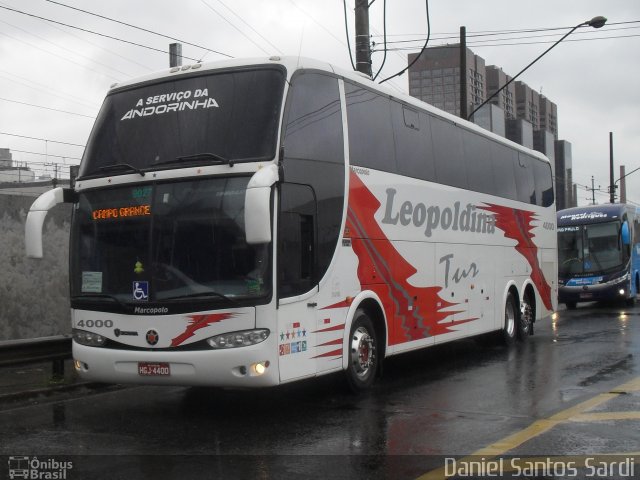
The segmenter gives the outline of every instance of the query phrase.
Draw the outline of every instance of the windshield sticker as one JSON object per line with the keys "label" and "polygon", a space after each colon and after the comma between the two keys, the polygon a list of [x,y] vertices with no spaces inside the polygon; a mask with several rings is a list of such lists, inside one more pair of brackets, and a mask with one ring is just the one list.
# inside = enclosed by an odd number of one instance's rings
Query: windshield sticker
{"label": "windshield sticker", "polygon": [[149,285],[148,281],[137,281],[133,283],[133,296],[134,300],[143,301],[147,301],[149,293]]}
{"label": "windshield sticker", "polygon": [[145,271],[143,267],[143,265],[139,260],[135,262],[134,269],[134,273],[139,274],[141,274]]}
{"label": "windshield sticker", "polygon": [[219,107],[217,101],[209,95],[208,88],[175,92],[142,98],[137,101],[135,107],[130,109],[126,113],[121,119],[121,121],[133,119],[139,117],[146,117],[173,112],[179,112],[187,110],[199,110]]}
{"label": "windshield sticker", "polygon": [[132,191],[132,197],[135,199],[143,199],[147,198],[151,195],[152,191],[152,187],[142,187],[138,188],[134,188]]}
{"label": "windshield sticker", "polygon": [[84,293],[102,293],[102,272],[82,271],[82,280],[81,291]]}
{"label": "windshield sticker", "polygon": [[151,205],[138,205],[136,206],[132,206],[117,208],[98,209],[92,211],[92,217],[94,221],[102,220],[123,218],[134,217],[147,216],[151,215]]}

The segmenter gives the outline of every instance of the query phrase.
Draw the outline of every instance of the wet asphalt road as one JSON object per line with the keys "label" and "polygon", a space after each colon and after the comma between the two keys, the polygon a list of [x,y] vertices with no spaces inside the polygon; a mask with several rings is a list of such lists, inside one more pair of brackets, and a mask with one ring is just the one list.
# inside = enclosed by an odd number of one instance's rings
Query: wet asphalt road
{"label": "wet asphalt road", "polygon": [[[22,404],[0,405],[0,455],[73,460],[74,467],[65,478],[383,478],[414,479],[441,465],[443,456],[514,454],[524,456],[640,453],[640,306],[629,308],[613,305],[586,304],[573,311],[560,310],[557,319],[540,320],[530,341],[509,349],[489,338],[462,341],[387,360],[384,375],[369,393],[354,397],[344,387],[339,375],[262,391],[230,391],[173,387],[134,387],[88,390]],[[5,475],[7,462],[0,463],[0,476]]]}

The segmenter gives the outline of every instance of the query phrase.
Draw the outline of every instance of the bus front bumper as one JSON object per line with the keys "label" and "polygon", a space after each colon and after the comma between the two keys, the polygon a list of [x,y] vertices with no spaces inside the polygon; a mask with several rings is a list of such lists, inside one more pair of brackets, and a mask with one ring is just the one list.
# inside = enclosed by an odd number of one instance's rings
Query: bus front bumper
{"label": "bus front bumper", "polygon": [[559,303],[571,303],[625,299],[630,298],[632,294],[630,280],[627,278],[622,277],[608,283],[576,286],[560,286],[558,290],[558,297]]}
{"label": "bus front bumper", "polygon": [[108,383],[164,385],[209,386],[245,388],[265,387],[277,385],[279,381],[277,350],[270,339],[253,346],[220,350],[177,351],[129,350],[84,346],[73,341],[73,356],[75,369],[83,380]]}

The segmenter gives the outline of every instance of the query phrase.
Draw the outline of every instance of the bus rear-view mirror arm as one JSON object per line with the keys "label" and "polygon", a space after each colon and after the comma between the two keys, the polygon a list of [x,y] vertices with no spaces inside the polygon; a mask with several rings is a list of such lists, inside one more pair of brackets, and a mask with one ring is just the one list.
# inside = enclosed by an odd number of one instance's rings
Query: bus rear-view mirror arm
{"label": "bus rear-view mirror arm", "polygon": [[42,236],[43,225],[47,214],[52,208],[61,203],[72,203],[76,201],[76,194],[73,189],[60,187],[47,191],[39,196],[31,206],[27,216],[25,227],[25,244],[27,257],[40,259],[43,257]]}
{"label": "bus rear-view mirror arm", "polygon": [[278,167],[274,163],[258,170],[252,177],[248,183],[245,195],[245,207],[244,211],[246,239],[247,244],[262,244],[271,242],[272,237],[271,232],[271,214],[270,210],[272,186],[278,181]]}

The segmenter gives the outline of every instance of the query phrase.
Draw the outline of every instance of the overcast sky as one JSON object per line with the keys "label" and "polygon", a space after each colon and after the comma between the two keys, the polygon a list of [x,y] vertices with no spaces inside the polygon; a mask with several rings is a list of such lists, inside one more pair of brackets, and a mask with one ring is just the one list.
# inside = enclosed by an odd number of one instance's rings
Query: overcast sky
{"label": "overcast sky", "polygon": [[[586,27],[577,30],[519,78],[558,105],[559,138],[572,143],[574,182],[590,188],[592,175],[604,191],[609,184],[609,131],[614,135],[615,179],[619,179],[619,165],[626,165],[627,173],[640,166],[640,132],[638,108],[640,104],[640,0],[540,0],[533,2],[510,0],[429,0],[432,46],[456,42],[460,26],[466,26],[469,47],[489,64],[500,65],[507,74],[516,74],[550,45],[572,27],[599,14],[608,18],[608,25],[598,30]],[[168,67],[168,45],[173,41],[44,0],[0,0],[0,27],[0,148],[11,148],[15,160],[42,168],[43,162],[77,164],[84,148],[56,142],[84,145],[104,95],[111,84]],[[223,54],[237,58],[283,54],[309,56],[351,69],[346,39],[343,0],[60,0],[64,4],[183,40],[184,62],[224,60]],[[418,51],[427,34],[426,6],[423,0],[388,0],[386,21],[390,52],[378,79],[387,78],[406,66],[406,54]],[[371,32],[377,49],[383,49],[384,0],[375,0],[370,11]],[[627,198],[640,204],[640,170],[627,178]],[[11,11],[6,7],[141,45],[137,46]],[[350,41],[353,48],[354,22],[354,0],[346,0]],[[387,83],[397,90],[407,93],[407,73]],[[587,204],[592,193],[579,186],[579,205]],[[381,66],[382,52],[373,53],[374,73]],[[489,31],[503,32],[512,30],[521,31],[508,35],[476,36]],[[608,193],[595,193],[598,204],[608,202]],[[522,29],[559,29],[525,33]],[[221,53],[209,52],[201,46]]]}

